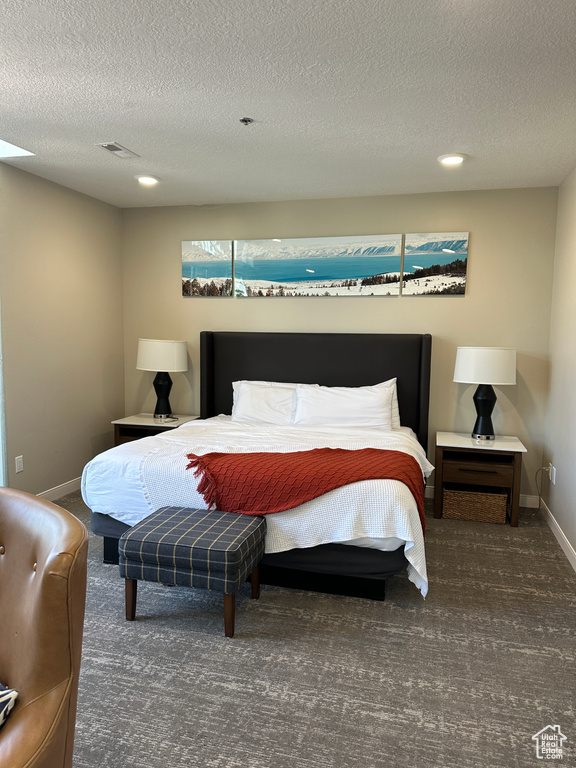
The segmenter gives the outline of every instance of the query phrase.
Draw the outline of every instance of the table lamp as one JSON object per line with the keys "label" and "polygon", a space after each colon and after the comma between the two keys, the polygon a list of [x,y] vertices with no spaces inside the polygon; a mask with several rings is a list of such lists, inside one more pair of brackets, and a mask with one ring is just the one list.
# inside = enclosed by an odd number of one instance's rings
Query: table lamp
{"label": "table lamp", "polygon": [[491,415],[497,399],[492,385],[511,385],[516,384],[516,350],[509,348],[479,347],[458,347],[457,351],[453,381],[461,383],[478,384],[473,398],[476,409],[477,416],[472,433],[472,437],[478,440],[491,440],[495,439]]}
{"label": "table lamp", "polygon": [[157,401],[154,413],[154,419],[169,421],[176,420],[172,413],[169,401],[169,396],[172,385],[172,380],[169,372],[183,372],[188,370],[187,353],[187,341],[144,339],[139,339],[138,344],[137,362],[136,369],[157,372],[153,384],[157,397]]}

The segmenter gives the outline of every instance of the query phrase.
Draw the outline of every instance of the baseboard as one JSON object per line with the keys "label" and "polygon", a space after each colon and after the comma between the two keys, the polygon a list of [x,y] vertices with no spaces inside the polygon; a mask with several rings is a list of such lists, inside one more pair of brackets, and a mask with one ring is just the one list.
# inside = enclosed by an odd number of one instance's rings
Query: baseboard
{"label": "baseboard", "polygon": [[[533,495],[521,494],[519,500],[520,507],[535,508],[539,508],[539,499],[538,495]],[[432,499],[434,498],[434,486],[427,485],[425,489],[425,498]]]}
{"label": "baseboard", "polygon": [[549,526],[561,547],[572,567],[576,572],[576,551],[569,541],[552,513],[543,500],[541,506],[541,507],[546,516],[547,521]]}
{"label": "baseboard", "polygon": [[69,494],[79,490],[81,486],[81,478],[79,477],[68,482],[47,490],[38,494],[37,495],[50,501],[55,501]]}

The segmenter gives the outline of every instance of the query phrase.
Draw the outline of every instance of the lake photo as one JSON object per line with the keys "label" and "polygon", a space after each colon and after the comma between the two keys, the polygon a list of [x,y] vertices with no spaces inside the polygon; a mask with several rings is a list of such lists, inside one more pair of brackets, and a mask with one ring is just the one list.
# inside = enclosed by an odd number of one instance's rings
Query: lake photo
{"label": "lake photo", "polygon": [[267,239],[226,241],[182,241],[182,295],[186,297],[235,297],[239,298],[329,296],[377,296],[381,297],[451,295],[457,296],[465,294],[468,250],[468,233],[450,232],[335,237]]}
{"label": "lake photo", "polygon": [[182,241],[182,296],[233,296],[233,288],[232,241],[226,240],[224,241]]}
{"label": "lake photo", "polygon": [[[399,296],[402,235],[365,235],[361,236],[236,241],[234,247],[235,295],[250,297],[275,296],[351,296],[366,295]],[[376,276],[388,276],[389,283],[370,284],[370,280]]]}
{"label": "lake photo", "polygon": [[453,232],[451,233],[428,233],[406,234],[404,250],[404,265],[402,279],[402,295],[429,295],[465,295],[468,249],[468,232]]}

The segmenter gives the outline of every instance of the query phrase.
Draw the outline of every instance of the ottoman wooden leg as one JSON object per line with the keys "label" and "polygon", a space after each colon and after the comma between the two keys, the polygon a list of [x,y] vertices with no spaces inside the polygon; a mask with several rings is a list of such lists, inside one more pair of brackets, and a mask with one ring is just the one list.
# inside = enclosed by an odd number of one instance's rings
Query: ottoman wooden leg
{"label": "ottoman wooden leg", "polygon": [[235,594],[228,594],[224,593],[224,613],[225,635],[227,637],[234,637],[235,610]]}
{"label": "ottoman wooden leg", "polygon": [[260,585],[259,570],[259,566],[256,566],[252,572],[250,576],[251,588],[251,597],[254,599],[258,599],[260,596]]}
{"label": "ottoman wooden leg", "polygon": [[125,578],[125,599],[126,619],[130,621],[135,620],[137,591],[137,579]]}

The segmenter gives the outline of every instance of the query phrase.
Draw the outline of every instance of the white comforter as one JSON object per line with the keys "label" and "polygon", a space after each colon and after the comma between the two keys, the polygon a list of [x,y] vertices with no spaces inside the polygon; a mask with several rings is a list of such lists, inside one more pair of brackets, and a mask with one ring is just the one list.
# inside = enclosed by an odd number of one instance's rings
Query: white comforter
{"label": "white comforter", "polygon": [[[398,450],[413,456],[419,463],[424,477],[428,477],[433,468],[412,431],[406,428],[385,432],[379,429],[328,427],[285,427],[231,421],[230,416],[220,416],[202,421],[193,421],[165,433],[120,445],[95,457],[83,470],[82,493],[85,503],[95,512],[108,515],[132,526],[160,507],[168,505],[205,508],[206,504],[197,491],[197,480],[191,470],[186,470],[188,453],[201,454],[212,452],[293,452],[325,447],[350,449],[373,448]],[[404,543],[409,577],[425,597],[428,590],[423,536],[415,500],[405,484],[392,480],[370,480],[344,486],[296,508],[267,516],[266,552],[271,553],[332,542],[392,550]]]}

